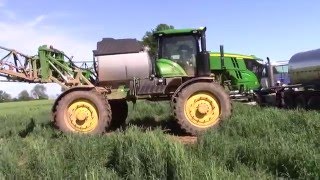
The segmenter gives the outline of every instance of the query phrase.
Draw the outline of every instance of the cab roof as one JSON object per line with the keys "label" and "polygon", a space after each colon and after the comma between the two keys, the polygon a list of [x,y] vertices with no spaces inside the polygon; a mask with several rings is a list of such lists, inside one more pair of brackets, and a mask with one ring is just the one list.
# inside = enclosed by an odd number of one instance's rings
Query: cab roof
{"label": "cab roof", "polygon": [[194,28],[178,29],[169,29],[155,32],[154,35],[154,36],[171,35],[189,34],[200,32],[206,31],[206,27],[202,27],[198,28]]}
{"label": "cab roof", "polygon": [[[250,59],[254,60],[263,61],[262,59],[255,57],[257,56],[251,55],[238,54],[234,53],[224,53],[224,56],[227,57],[232,57],[246,59]],[[210,52],[210,56],[214,56],[218,57],[219,56],[220,58],[220,52]]]}

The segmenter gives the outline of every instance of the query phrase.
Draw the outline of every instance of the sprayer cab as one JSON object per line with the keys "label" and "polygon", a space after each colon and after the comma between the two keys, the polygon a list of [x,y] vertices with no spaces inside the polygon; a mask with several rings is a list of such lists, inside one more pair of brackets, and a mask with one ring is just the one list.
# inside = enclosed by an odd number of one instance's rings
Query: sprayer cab
{"label": "sprayer cab", "polygon": [[158,75],[167,75],[166,73],[161,71],[161,65],[164,64],[164,61],[170,61],[176,63],[183,68],[179,71],[181,76],[197,77],[202,76],[210,76],[209,55],[206,49],[206,27],[201,28],[193,29],[170,29],[156,32],[153,36],[157,39],[158,47],[158,59],[156,67]]}

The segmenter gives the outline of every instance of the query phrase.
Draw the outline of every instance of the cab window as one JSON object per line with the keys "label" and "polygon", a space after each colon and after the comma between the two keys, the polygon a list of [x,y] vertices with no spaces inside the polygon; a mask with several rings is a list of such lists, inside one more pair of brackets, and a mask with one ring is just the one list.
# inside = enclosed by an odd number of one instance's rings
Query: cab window
{"label": "cab window", "polygon": [[195,70],[196,60],[196,55],[199,47],[198,46],[198,41],[194,36],[190,35],[185,35],[181,36],[174,36],[170,37],[170,36],[162,38],[162,47],[161,52],[159,57],[174,61],[175,62],[179,64],[186,72],[188,75],[194,74]]}

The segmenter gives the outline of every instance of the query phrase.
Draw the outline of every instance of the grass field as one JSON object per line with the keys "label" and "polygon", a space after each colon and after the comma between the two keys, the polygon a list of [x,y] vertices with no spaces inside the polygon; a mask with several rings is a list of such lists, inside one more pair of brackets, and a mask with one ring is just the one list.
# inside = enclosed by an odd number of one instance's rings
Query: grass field
{"label": "grass field", "polygon": [[305,179],[320,179],[320,112],[288,111],[269,108],[264,109],[236,103],[234,107],[233,117],[223,123],[222,127],[217,130],[207,132],[193,144],[184,144],[162,131],[170,126],[170,107],[165,103],[157,103],[145,102],[136,105],[134,111],[131,105],[128,120],[129,125],[127,130],[99,136],[87,136],[63,134],[51,127],[49,121],[52,101],[36,101],[32,102],[24,102],[0,104],[0,118],[1,122],[0,139],[0,178],[11,179],[37,179],[41,178],[60,179],[70,178],[75,179],[274,179],[278,177]]}

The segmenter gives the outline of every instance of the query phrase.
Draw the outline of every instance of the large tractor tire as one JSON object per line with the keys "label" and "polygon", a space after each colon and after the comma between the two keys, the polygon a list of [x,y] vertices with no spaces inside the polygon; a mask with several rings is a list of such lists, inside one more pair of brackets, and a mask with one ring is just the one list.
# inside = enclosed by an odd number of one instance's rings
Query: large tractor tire
{"label": "large tractor tire", "polygon": [[111,106],[112,116],[111,126],[110,128],[111,130],[115,130],[119,128],[124,127],[128,114],[128,105],[126,101],[127,100],[120,99],[122,100],[109,100],[110,106]]}
{"label": "large tractor tire", "polygon": [[54,122],[58,129],[64,132],[72,132],[90,134],[100,134],[105,132],[108,127],[109,129],[112,114],[110,105],[104,96],[95,91],[75,90],[68,93],[63,96],[57,103],[54,114]]}
{"label": "large tractor tire", "polygon": [[232,110],[232,105],[229,96],[225,91],[220,85],[216,83],[199,82],[189,85],[181,90],[177,97],[175,97],[174,106],[174,114],[177,120],[178,125],[186,132],[192,135],[197,135],[202,133],[210,128],[214,128],[219,126],[220,122],[231,116]]}

